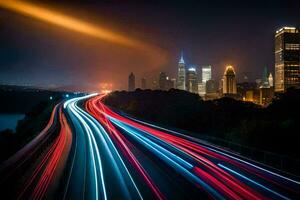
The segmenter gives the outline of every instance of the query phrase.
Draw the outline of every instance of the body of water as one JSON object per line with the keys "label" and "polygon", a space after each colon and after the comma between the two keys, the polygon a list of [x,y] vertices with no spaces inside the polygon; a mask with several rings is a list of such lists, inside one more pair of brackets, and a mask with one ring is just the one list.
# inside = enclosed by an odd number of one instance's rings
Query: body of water
{"label": "body of water", "polygon": [[14,132],[17,125],[18,120],[20,120],[24,118],[26,116],[23,114],[0,114],[0,131],[2,131],[6,129],[12,129]]}

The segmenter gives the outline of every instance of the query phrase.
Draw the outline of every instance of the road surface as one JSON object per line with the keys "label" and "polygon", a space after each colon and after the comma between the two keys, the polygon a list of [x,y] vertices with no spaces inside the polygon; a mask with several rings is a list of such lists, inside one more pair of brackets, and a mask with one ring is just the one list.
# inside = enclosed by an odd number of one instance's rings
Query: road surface
{"label": "road surface", "polygon": [[[102,99],[105,95],[94,94],[70,99],[56,106],[46,128],[11,158],[3,163],[0,168],[0,179],[1,193],[9,195],[10,199],[142,199],[295,199],[300,199],[300,182],[296,178],[286,176],[263,165],[247,159],[227,150],[198,139],[119,114],[103,104]],[[12,188],[13,193],[7,189]]]}

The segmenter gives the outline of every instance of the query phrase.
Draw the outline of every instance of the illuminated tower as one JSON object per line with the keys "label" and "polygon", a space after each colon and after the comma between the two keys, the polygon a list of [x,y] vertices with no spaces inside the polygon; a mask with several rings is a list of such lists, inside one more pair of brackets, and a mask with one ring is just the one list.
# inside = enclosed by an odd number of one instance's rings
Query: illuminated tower
{"label": "illuminated tower", "polygon": [[186,79],[185,64],[183,57],[183,53],[181,53],[181,57],[178,64],[178,72],[177,85],[177,89],[184,90],[186,89],[186,82],[185,84]]}
{"label": "illuminated tower", "polygon": [[223,77],[223,94],[225,95],[229,95],[236,94],[237,92],[236,81],[236,77],[234,69],[232,66],[227,66]]}
{"label": "illuminated tower", "polygon": [[131,72],[128,78],[128,91],[134,91],[135,89],[135,75]]}
{"label": "illuminated tower", "polygon": [[263,75],[262,80],[262,82],[268,82],[268,72],[267,67],[264,67]]}
{"label": "illuminated tower", "polygon": [[284,92],[287,88],[292,87],[300,87],[300,34],[299,29],[292,27],[284,27],[276,31],[275,38],[275,92]]}
{"label": "illuminated tower", "polygon": [[198,93],[198,84],[197,77],[196,68],[190,67],[187,72],[187,90],[190,92],[194,93]]}
{"label": "illuminated tower", "polygon": [[272,87],[274,86],[274,83],[272,73],[270,73],[268,78],[269,86]]}
{"label": "illuminated tower", "polygon": [[206,83],[209,79],[210,81],[212,77],[211,69],[211,66],[203,66],[202,69],[202,83]]}

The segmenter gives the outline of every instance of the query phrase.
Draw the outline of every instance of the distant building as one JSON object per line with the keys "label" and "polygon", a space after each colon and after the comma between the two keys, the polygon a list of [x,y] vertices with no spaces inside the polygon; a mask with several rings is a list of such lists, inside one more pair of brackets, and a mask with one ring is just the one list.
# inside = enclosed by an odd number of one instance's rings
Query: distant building
{"label": "distant building", "polygon": [[223,95],[233,95],[237,94],[236,79],[236,77],[234,69],[232,66],[227,66],[223,77]]}
{"label": "distant building", "polygon": [[[216,82],[213,80],[208,80],[207,82],[206,80],[205,87],[205,100],[212,100],[218,98],[219,98],[218,89]],[[199,90],[199,85],[198,87],[198,92]]]}
{"label": "distant building", "polygon": [[269,86],[272,87],[274,87],[274,82],[273,77],[271,72],[268,77]]}
{"label": "distant building", "polygon": [[178,64],[178,70],[177,85],[177,89],[184,90],[186,90],[186,78],[185,63],[183,57],[183,53],[181,53],[181,57]]}
{"label": "distant building", "polygon": [[166,90],[166,88],[167,76],[165,72],[160,72],[159,77],[159,89],[162,90]]}
{"label": "distant building", "polygon": [[255,103],[259,103],[259,88],[256,82],[244,82],[242,83],[238,83],[237,86],[237,98],[241,100]]}
{"label": "distant building", "polygon": [[174,87],[174,82],[172,81],[173,80],[168,77],[166,77],[166,83],[165,90],[169,90],[176,87]]}
{"label": "distant building", "polygon": [[276,31],[275,38],[275,92],[285,92],[287,88],[292,87],[300,87],[300,33],[298,28],[292,27],[284,27]]}
{"label": "distant building", "polygon": [[202,69],[202,82],[205,83],[209,80],[213,79],[212,78],[211,66],[203,66]]}
{"label": "distant building", "polygon": [[264,67],[262,79],[264,82],[268,82],[268,78],[267,80],[268,76],[268,72],[267,67]]}
{"label": "distant building", "polygon": [[141,81],[141,89],[145,90],[146,89],[147,89],[146,79],[144,78],[142,78]]}
{"label": "distant building", "polygon": [[135,75],[131,72],[128,78],[128,91],[134,91],[135,89]]}
{"label": "distant building", "polygon": [[194,93],[198,93],[198,84],[196,68],[190,67],[188,70],[186,75],[187,77],[186,82],[187,80],[186,85],[187,91]]}
{"label": "distant building", "polygon": [[202,97],[204,97],[206,93],[206,88],[205,85],[206,87],[205,83],[199,82],[198,83],[198,94]]}
{"label": "distant building", "polygon": [[274,92],[273,88],[269,87],[267,87],[261,86],[259,90],[260,94],[259,92],[259,104],[265,106],[271,103],[274,96]]}
{"label": "distant building", "polygon": [[254,102],[254,90],[247,90],[245,94],[245,97],[243,99],[244,101],[253,102]]}
{"label": "distant building", "polygon": [[172,84],[172,88],[176,89],[177,87],[177,85],[176,78],[172,78],[171,80]]}
{"label": "distant building", "polygon": [[206,93],[216,93],[218,88],[217,87],[217,86],[214,80],[210,80],[206,81],[206,85],[205,83],[206,89]]}
{"label": "distant building", "polygon": [[156,90],[159,89],[158,82],[156,78],[155,78],[153,79],[152,80],[152,84],[151,88],[152,90]]}

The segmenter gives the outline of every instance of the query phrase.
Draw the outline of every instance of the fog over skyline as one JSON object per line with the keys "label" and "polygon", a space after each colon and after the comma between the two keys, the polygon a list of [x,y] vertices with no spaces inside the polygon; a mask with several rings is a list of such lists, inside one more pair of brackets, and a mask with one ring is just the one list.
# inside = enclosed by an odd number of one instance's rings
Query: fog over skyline
{"label": "fog over skyline", "polygon": [[44,1],[30,1],[31,3],[72,17],[120,35],[139,41],[148,47],[142,48],[135,48],[70,30],[5,8],[0,8],[0,82],[4,83],[21,85],[28,84],[37,86],[50,87],[72,86],[79,89],[96,90],[104,83],[112,84],[113,89],[127,89],[127,78],[130,72],[135,72],[139,87],[141,77],[151,78],[158,75],[159,71],[164,71],[172,77],[176,77],[178,60],[182,49],[187,65],[194,64],[200,67],[204,65],[212,65],[213,78],[217,80],[221,77],[227,64],[233,65],[239,78],[244,73],[249,72],[251,79],[260,78],[265,67],[274,72],[274,34],[277,29],[283,26],[300,26],[299,2],[291,0],[243,1],[221,1],[213,0],[208,2],[192,1],[163,1],[121,1],[117,0],[100,2],[92,1],[60,1],[55,3]]}

